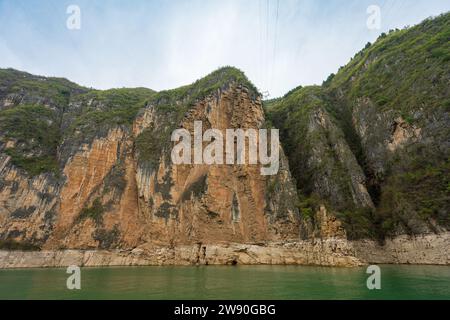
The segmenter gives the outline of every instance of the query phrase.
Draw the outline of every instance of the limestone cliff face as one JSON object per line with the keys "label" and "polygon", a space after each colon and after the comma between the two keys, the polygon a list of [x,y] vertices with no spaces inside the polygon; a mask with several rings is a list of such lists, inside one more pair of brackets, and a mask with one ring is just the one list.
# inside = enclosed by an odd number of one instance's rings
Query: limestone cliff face
{"label": "limestone cliff face", "polygon": [[[140,88],[99,91],[81,87],[64,79],[38,77],[18,71],[0,69],[0,248],[51,250],[45,264],[56,265],[66,258],[91,259],[82,250],[117,250],[120,256],[100,255],[99,261],[163,264],[186,263],[300,263],[328,265],[357,265],[362,262],[423,263],[448,264],[448,232],[450,228],[450,139],[450,72],[448,41],[450,13],[409,28],[384,34],[373,44],[369,44],[335,75],[331,75],[322,85],[294,89],[283,97],[262,103],[258,91],[239,70],[230,67],[222,68],[188,86],[161,92]],[[171,133],[180,127],[193,133],[195,121],[201,121],[203,133],[208,129],[255,129],[275,127],[281,131],[280,168],[275,176],[261,176],[260,165],[174,165],[171,160]],[[12,265],[20,265],[21,255],[8,255]],[[63,249],[83,249],[66,255],[53,253]]]}
{"label": "limestone cliff face", "polygon": [[325,207],[330,215],[341,221],[349,239],[373,238],[383,243],[399,236],[440,235],[450,230],[449,172],[450,146],[450,133],[449,98],[450,70],[447,35],[450,30],[450,14],[447,13],[408,29],[394,31],[380,36],[374,44],[368,43],[365,48],[355,55],[347,65],[340,68],[336,75],[332,74],[321,86],[303,87],[296,88],[281,98],[265,102],[266,113],[275,126],[280,128],[282,141],[300,192],[300,211],[310,222],[309,229],[319,234],[321,228],[319,208]]}
{"label": "limestone cliff face", "polygon": [[355,156],[345,139],[344,134],[337,124],[332,121],[332,118],[326,110],[322,107],[318,107],[310,113],[307,122],[307,134],[306,139],[310,141],[311,149],[309,156],[306,162],[307,170],[312,173],[312,180],[313,184],[310,188],[319,194],[321,198],[330,199],[332,203],[339,207],[344,206],[348,201],[358,207],[373,207],[373,203],[366,187],[366,178],[363,171],[359,165]]}
{"label": "limestone cliff face", "polygon": [[[319,87],[301,88],[296,95],[295,92],[273,103],[269,110],[269,114],[272,121],[281,131],[282,140],[287,152],[300,195],[298,206],[302,216],[302,226],[309,236],[326,238],[335,236],[352,239],[372,236],[366,231],[369,226],[365,212],[369,212],[375,208],[373,201],[368,189],[368,180],[362,166],[347,139],[346,134],[338,120],[330,111],[330,103]],[[329,222],[333,220],[336,222],[332,228]]]}
{"label": "limestone cliff face", "polygon": [[[286,200],[295,198],[296,194],[290,178],[289,171],[285,168],[274,178],[282,181],[280,192],[284,199],[275,200],[275,205],[283,205],[283,210],[269,211],[273,195],[267,193],[269,178],[260,175],[260,167],[256,165],[171,165],[169,148],[163,148],[158,161],[153,165],[148,161],[138,161],[137,168],[139,200],[139,209],[148,219],[146,237],[147,241],[167,243],[183,243],[233,241],[241,243],[299,237],[299,221],[298,212],[293,203]],[[211,128],[221,130],[225,137],[225,130],[229,128],[258,129],[264,124],[264,118],[260,98],[253,99],[249,96],[248,89],[233,84],[226,90],[221,90],[194,105],[185,115],[178,126],[193,132],[194,121],[202,121],[204,131]],[[137,120],[141,125],[137,131],[154,127],[155,133],[166,130],[157,128],[161,115],[151,111],[153,107],[149,106],[142,118]]]}
{"label": "limestone cliff face", "polygon": [[58,210],[58,194],[60,189],[56,180],[49,175],[44,174],[31,179],[22,172],[10,164],[10,157],[3,155],[0,158],[0,221],[0,233],[3,239],[23,239],[38,246],[44,244],[51,234]]}
{"label": "limestone cliff face", "polygon": [[[190,92],[172,97],[161,94],[139,104],[129,123],[123,123],[121,118],[105,121],[106,113],[119,113],[112,101],[104,101],[100,95],[83,94],[73,95],[64,106],[58,106],[61,138],[56,146],[54,156],[57,170],[33,174],[29,165],[40,160],[38,153],[22,154],[19,162],[11,151],[14,143],[32,144],[33,137],[21,136],[10,128],[3,128],[0,173],[0,238],[52,250],[65,249],[130,249],[143,245],[186,245],[200,243],[262,243],[270,241],[295,240],[301,237],[300,219],[296,203],[297,193],[290,174],[287,160],[282,151],[280,169],[276,176],[261,176],[260,165],[173,165],[169,156],[173,146],[169,136],[175,128],[184,128],[193,133],[194,121],[202,121],[204,131],[210,128],[221,130],[225,136],[225,129],[258,129],[266,125],[260,97],[251,89],[233,78],[221,85],[200,97],[198,84],[193,86]],[[9,97],[1,102],[10,110],[29,107],[12,103]],[[43,105],[39,113],[47,112],[50,107]],[[3,117],[9,121],[10,114],[4,112]]]}

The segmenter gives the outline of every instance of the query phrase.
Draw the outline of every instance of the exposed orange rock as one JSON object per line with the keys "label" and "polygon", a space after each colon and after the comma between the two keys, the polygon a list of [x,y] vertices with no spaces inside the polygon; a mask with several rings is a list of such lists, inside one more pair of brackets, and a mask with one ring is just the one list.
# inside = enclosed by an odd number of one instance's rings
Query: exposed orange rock
{"label": "exposed orange rock", "polygon": [[[156,112],[155,106],[149,105],[138,116],[130,129],[119,127],[111,127],[105,136],[95,138],[90,144],[83,144],[67,161],[63,169],[64,183],[53,189],[54,199],[43,208],[36,208],[44,215],[51,207],[55,212],[51,229],[43,240],[43,248],[52,250],[63,249],[110,249],[114,248],[131,249],[142,245],[155,246],[173,246],[203,243],[261,243],[300,238],[299,217],[295,204],[296,192],[283,154],[279,174],[273,177],[260,175],[260,165],[173,165],[170,160],[170,140],[160,154],[152,155],[160,161],[155,166],[141,160],[133,142],[146,129],[161,126],[163,114]],[[251,96],[246,88],[233,83],[225,90],[219,90],[192,106],[177,127],[181,127],[193,132],[194,121],[202,121],[204,131],[210,128],[220,129],[224,135],[227,128],[260,129],[264,123],[264,115],[260,98]],[[29,190],[26,199],[21,199],[21,206],[32,206],[39,202],[38,195],[40,185],[47,183],[43,175],[35,179],[31,185],[7,164],[3,170],[11,170],[4,177],[19,181],[21,190]],[[27,232],[19,234],[18,239],[30,239],[35,229],[30,226],[30,220],[16,220],[1,224]],[[9,198],[17,200],[18,194],[11,195],[7,188],[0,192],[0,200],[8,204]],[[276,192],[268,192],[268,182],[273,184],[275,180],[280,184]],[[42,225],[43,217],[37,225]]]}

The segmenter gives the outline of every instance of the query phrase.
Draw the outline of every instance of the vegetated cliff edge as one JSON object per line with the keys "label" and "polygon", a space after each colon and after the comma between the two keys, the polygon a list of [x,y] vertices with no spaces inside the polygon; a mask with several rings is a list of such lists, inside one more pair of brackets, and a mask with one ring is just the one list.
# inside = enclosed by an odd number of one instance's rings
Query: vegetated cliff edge
{"label": "vegetated cliff edge", "polygon": [[[403,241],[405,245],[398,248],[397,253],[416,251],[420,254],[426,255],[416,240],[424,235],[433,242],[443,244],[435,254],[441,256],[443,262],[449,264],[450,190],[450,15],[447,13],[408,29],[392,31],[388,34],[382,34],[374,44],[369,44],[335,75],[331,75],[322,86],[296,88],[281,98],[266,102],[265,109],[271,124],[281,130],[281,137],[299,193],[299,208],[302,218],[314,223],[318,208],[324,205],[343,225],[348,239],[354,240],[358,248],[363,239],[375,239],[387,249]],[[365,258],[380,261],[377,249],[365,249]],[[412,263],[417,260],[411,256],[404,261]],[[412,241],[410,248],[405,247],[408,241]]]}
{"label": "vegetated cliff edge", "polygon": [[[297,88],[282,98],[266,103],[264,112],[259,93],[240,71],[229,67],[220,69],[191,85],[159,93],[143,88],[100,91],[84,88],[63,79],[39,77],[9,69],[0,71],[0,238],[3,249],[34,250],[0,252],[0,267],[59,266],[71,264],[85,265],[208,264],[291,264],[356,265],[367,262],[449,264],[449,108],[449,14],[412,28],[384,35],[373,45],[367,47],[321,87]],[[260,128],[273,126],[280,129],[283,148],[279,173],[274,176],[261,176],[258,165],[172,165],[170,135],[175,128],[193,129],[194,120],[201,120],[204,128]]]}
{"label": "vegetated cliff edge", "polygon": [[281,152],[280,170],[274,176],[261,176],[259,165],[174,165],[170,158],[172,146],[171,135],[174,129],[183,128],[193,132],[194,121],[202,121],[203,129],[263,128],[265,123],[260,95],[239,70],[228,67],[218,70],[189,86],[158,93],[145,89],[124,89],[98,91],[81,88],[64,80],[36,77],[12,70],[2,70],[3,79],[0,117],[1,143],[0,170],[2,179],[0,191],[1,217],[0,231],[3,248],[42,250],[38,253],[9,252],[2,255],[2,267],[59,265],[60,261],[80,260],[80,264],[86,265],[84,250],[91,250],[88,255],[90,263],[174,264],[199,263],[295,263],[353,265],[359,263],[344,240],[334,241],[326,250],[317,243],[297,242],[310,236],[303,226],[296,205],[297,191],[291,177],[286,156]]}

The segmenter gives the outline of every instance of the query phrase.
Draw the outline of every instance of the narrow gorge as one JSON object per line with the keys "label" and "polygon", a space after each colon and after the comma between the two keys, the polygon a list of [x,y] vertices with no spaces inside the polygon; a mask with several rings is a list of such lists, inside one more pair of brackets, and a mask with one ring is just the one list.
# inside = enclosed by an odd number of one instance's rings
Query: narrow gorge
{"label": "narrow gorge", "polygon": [[[281,98],[263,101],[259,92],[240,70],[232,67],[221,68],[190,85],[176,89],[158,92],[146,88],[98,90],[82,87],[65,79],[42,77],[11,69],[0,69],[0,268],[31,267],[141,265],[286,264],[336,266],[356,266],[371,263],[450,265],[450,114],[450,13],[409,28],[384,34],[373,44],[369,44],[335,75],[331,75],[321,86],[298,87]],[[171,161],[171,133],[180,127],[193,132],[194,121],[202,121],[204,130],[276,128],[280,130],[280,168],[275,176],[260,175],[260,165],[217,165],[197,164],[174,165]]]}

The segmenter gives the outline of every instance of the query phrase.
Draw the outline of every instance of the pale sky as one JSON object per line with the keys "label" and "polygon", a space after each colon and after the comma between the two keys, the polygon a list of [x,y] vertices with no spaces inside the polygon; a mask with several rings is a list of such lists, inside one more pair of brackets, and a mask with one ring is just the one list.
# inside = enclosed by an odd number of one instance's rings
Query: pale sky
{"label": "pale sky", "polygon": [[[261,92],[268,91],[272,97],[280,96],[298,85],[321,84],[331,72],[335,72],[369,41],[374,41],[382,31],[416,24],[428,17],[450,11],[450,1],[446,0],[181,0],[151,1],[137,0],[0,0],[0,68],[10,67],[40,75],[64,77],[79,84],[100,89],[143,86],[157,90],[168,89],[191,83],[221,66],[229,65],[241,68]],[[81,11],[81,30],[70,30],[65,25],[69,16],[66,12],[68,5],[77,5]],[[369,15],[366,9],[371,5],[378,5],[381,10],[381,29],[371,31],[366,24]]]}

